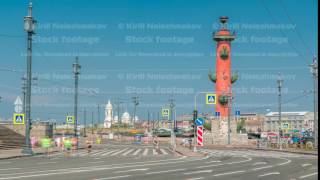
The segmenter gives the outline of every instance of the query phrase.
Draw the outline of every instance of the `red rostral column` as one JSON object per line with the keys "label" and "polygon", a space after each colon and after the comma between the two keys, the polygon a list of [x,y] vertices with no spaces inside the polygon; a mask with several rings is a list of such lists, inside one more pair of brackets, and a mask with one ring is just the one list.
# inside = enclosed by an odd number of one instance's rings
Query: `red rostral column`
{"label": "red rostral column", "polygon": [[214,74],[209,73],[209,79],[216,84],[216,88],[215,93],[216,91],[217,97],[216,112],[220,112],[220,118],[226,118],[229,114],[229,110],[231,110],[231,103],[229,106],[228,103],[232,95],[232,84],[237,80],[238,76],[236,75],[232,76],[231,69],[231,41],[235,40],[235,35],[230,33],[226,26],[227,20],[228,22],[228,17],[223,16],[219,18],[222,25],[219,31],[213,34],[213,40],[217,42],[216,55],[216,73]]}

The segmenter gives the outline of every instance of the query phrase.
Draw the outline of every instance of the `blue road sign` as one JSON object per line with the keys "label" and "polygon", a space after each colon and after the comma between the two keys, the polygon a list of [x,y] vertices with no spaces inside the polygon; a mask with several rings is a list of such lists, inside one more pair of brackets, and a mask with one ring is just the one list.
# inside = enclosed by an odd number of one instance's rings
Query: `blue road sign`
{"label": "blue road sign", "polygon": [[240,116],[240,111],[238,109],[235,113],[235,115]]}
{"label": "blue road sign", "polygon": [[200,118],[197,118],[195,121],[196,125],[198,126],[202,126],[204,123],[204,119]]}
{"label": "blue road sign", "polygon": [[220,116],[220,112],[215,112],[215,116],[218,117]]}

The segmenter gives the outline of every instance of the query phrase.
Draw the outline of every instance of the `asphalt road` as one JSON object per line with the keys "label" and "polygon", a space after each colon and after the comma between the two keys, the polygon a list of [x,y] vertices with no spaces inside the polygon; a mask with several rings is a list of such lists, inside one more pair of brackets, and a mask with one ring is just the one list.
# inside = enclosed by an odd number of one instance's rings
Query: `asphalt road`
{"label": "asphalt road", "polygon": [[126,145],[106,145],[99,149],[94,149],[89,155],[86,151],[82,150],[70,157],[66,157],[63,153],[54,153],[50,158],[45,156],[27,157],[0,161],[0,180],[9,179],[48,180],[64,179],[69,180],[94,180],[123,179],[138,180],[142,179],[163,180],[173,180],[178,179],[189,180],[212,179],[242,179],[246,180],[255,179],[291,180],[298,179],[318,179],[318,172],[317,156],[304,155],[274,152],[255,151],[251,150],[244,151],[234,150],[214,150],[202,149],[201,151],[207,153],[207,157],[193,157],[177,156],[172,153],[165,147],[161,147],[159,151],[155,151],[152,146]]}

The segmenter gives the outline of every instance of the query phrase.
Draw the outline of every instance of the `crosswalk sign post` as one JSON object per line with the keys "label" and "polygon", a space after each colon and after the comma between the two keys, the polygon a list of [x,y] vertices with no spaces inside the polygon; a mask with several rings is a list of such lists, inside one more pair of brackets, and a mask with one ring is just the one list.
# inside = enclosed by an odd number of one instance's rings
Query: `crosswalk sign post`
{"label": "crosswalk sign post", "polygon": [[206,94],[206,103],[207,105],[212,104],[216,104],[216,94],[210,93],[208,94]]}
{"label": "crosswalk sign post", "polygon": [[74,124],[75,123],[75,119],[74,116],[67,116],[66,119],[66,123],[69,124]]}
{"label": "crosswalk sign post", "polygon": [[15,113],[13,117],[13,124],[16,125],[24,125],[25,123],[25,114],[17,113]]}

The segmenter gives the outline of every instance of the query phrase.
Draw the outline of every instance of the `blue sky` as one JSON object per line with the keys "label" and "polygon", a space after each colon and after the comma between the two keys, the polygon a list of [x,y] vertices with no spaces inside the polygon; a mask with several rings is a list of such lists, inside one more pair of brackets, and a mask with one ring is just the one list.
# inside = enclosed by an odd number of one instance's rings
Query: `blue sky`
{"label": "blue sky", "polygon": [[[280,0],[223,1],[207,0],[196,1],[170,0],[155,1],[141,0],[55,0],[33,0],[34,15],[38,23],[34,44],[33,71],[39,79],[33,91],[33,118],[45,119],[53,118],[62,122],[66,114],[73,112],[73,95],[72,64],[77,54],[82,67],[80,81],[80,120],[85,106],[88,111],[97,111],[96,104],[105,104],[108,99],[114,100],[119,97],[125,100],[120,110],[132,112],[131,96],[137,91],[141,100],[137,113],[141,118],[145,118],[148,110],[155,114],[168,103],[169,96],[175,92],[177,114],[192,113],[194,93],[204,91],[214,91],[214,84],[209,81],[207,75],[209,70],[215,68],[215,44],[212,40],[211,35],[219,26],[218,16],[225,15],[229,17],[229,28],[237,33],[237,39],[232,45],[232,69],[239,71],[240,79],[234,85],[235,107],[242,112],[254,112],[265,113],[266,109],[277,110],[276,80],[279,71],[284,77],[283,101],[291,101],[283,106],[283,111],[297,111],[312,110],[312,96],[303,97],[302,91],[312,90],[312,79],[307,65],[311,63],[313,55],[317,55],[318,1]],[[0,95],[2,99],[0,106],[0,117],[7,119],[12,116],[14,99],[21,94],[21,78],[26,68],[26,34],[23,30],[23,18],[27,13],[27,0],[1,0],[0,14],[2,18],[2,26],[0,32],[0,47],[1,51],[0,70]],[[199,97],[200,112],[214,112],[214,107],[204,105],[204,98]],[[4,69],[17,70],[15,73]]]}

